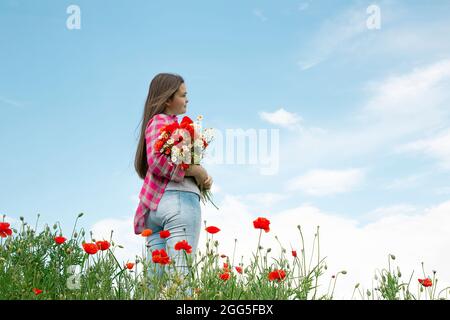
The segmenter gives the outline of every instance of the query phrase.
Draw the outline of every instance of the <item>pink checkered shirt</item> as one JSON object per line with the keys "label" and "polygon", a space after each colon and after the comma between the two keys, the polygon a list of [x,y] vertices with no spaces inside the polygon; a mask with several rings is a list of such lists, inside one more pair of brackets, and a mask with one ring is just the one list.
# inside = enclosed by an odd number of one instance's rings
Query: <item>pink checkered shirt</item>
{"label": "pink checkered shirt", "polygon": [[141,190],[139,196],[140,201],[135,214],[134,221],[134,230],[135,234],[140,234],[145,228],[145,224],[148,213],[147,209],[156,210],[168,183],[171,180],[178,182],[183,181],[185,172],[180,165],[174,165],[165,154],[157,152],[153,152],[153,146],[160,134],[160,129],[166,125],[174,122],[178,122],[176,115],[169,115],[161,113],[154,116],[148,122],[145,133],[148,166],[148,170]]}

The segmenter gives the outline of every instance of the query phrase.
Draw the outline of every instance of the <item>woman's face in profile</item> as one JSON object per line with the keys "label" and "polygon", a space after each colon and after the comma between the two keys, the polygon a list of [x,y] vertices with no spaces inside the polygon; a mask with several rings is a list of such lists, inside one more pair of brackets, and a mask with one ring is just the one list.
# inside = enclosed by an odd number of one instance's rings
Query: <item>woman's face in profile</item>
{"label": "woman's face in profile", "polygon": [[184,83],[182,83],[171,101],[166,101],[166,106],[165,113],[170,114],[175,114],[177,115],[186,113],[187,109],[187,103],[188,103],[186,87]]}

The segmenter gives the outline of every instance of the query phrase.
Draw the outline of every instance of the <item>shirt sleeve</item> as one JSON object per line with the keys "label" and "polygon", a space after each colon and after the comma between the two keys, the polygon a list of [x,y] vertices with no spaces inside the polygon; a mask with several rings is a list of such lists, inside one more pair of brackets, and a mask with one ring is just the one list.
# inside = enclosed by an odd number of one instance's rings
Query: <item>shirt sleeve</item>
{"label": "shirt sleeve", "polygon": [[150,120],[150,122],[146,130],[145,137],[146,141],[148,168],[154,175],[178,182],[182,182],[185,175],[185,171],[183,170],[181,165],[175,165],[170,161],[169,157],[157,151],[153,152],[153,145],[157,140],[160,134],[160,129],[164,127],[167,123],[156,116]]}

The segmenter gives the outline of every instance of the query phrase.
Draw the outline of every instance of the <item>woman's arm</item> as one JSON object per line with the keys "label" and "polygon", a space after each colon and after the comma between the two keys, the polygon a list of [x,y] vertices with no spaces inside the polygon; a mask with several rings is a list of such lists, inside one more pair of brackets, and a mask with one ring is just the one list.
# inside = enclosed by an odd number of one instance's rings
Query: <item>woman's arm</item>
{"label": "woman's arm", "polygon": [[178,182],[182,182],[185,176],[185,172],[180,165],[174,165],[167,156],[157,151],[153,151],[153,145],[157,140],[160,134],[160,129],[164,127],[167,123],[161,121],[156,117],[151,120],[149,125],[146,131],[146,141],[147,155],[148,169],[155,175],[171,180]]}
{"label": "woman's arm", "polygon": [[188,169],[185,172],[185,176],[190,176],[194,177],[199,187],[203,187],[204,182],[207,180],[208,176],[207,172],[201,165],[197,165],[193,164],[194,165],[190,165]]}

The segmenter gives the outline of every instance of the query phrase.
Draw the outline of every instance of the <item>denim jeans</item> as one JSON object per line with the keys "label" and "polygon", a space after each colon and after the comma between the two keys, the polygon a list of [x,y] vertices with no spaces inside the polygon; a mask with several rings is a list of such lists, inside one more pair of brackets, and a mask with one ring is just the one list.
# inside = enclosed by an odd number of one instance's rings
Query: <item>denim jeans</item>
{"label": "denim jeans", "polygon": [[[150,264],[149,273],[150,278],[157,272],[158,277],[162,277],[163,268],[168,268],[168,265],[163,266],[152,262],[152,252],[155,250],[165,249],[171,260],[174,260],[177,271],[181,276],[186,276],[189,272],[185,256],[184,250],[174,250],[174,244],[185,239],[192,248],[191,255],[195,255],[198,244],[201,226],[201,215],[200,198],[198,194],[191,192],[175,190],[166,190],[163,195],[159,203],[156,211],[150,211],[146,221],[146,227],[154,232],[147,239],[147,258]],[[170,236],[165,239],[160,238],[159,231],[166,230],[170,231]],[[172,274],[173,267],[169,268]]]}

